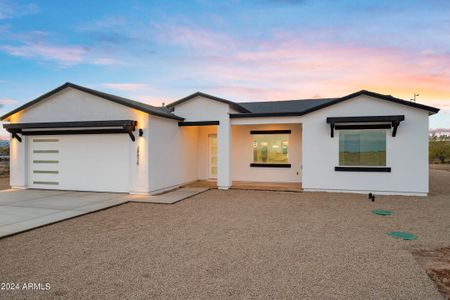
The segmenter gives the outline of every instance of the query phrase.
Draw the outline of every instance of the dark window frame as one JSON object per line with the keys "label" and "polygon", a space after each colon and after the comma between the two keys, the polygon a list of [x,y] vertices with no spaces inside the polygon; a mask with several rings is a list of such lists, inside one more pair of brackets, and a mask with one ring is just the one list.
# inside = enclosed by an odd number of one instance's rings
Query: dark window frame
{"label": "dark window frame", "polygon": [[[250,167],[261,167],[280,168],[291,168],[291,164],[289,162],[287,163],[262,163],[252,162],[254,163],[250,163]],[[291,134],[291,130],[254,130],[249,132],[252,135],[262,135],[281,134]],[[289,158],[289,154],[288,155],[288,160]],[[289,149],[288,152],[289,153]]]}
{"label": "dark window frame", "polygon": [[291,130],[254,130],[249,132],[251,133],[249,134],[253,135],[257,135],[272,134],[291,134]]}
{"label": "dark window frame", "polygon": [[335,169],[335,171],[354,172],[391,172],[391,167],[369,167],[349,166],[336,166]]}
{"label": "dark window frame", "polygon": [[277,168],[291,168],[291,164],[289,163],[284,164],[272,163],[250,163],[250,167],[260,167]]}

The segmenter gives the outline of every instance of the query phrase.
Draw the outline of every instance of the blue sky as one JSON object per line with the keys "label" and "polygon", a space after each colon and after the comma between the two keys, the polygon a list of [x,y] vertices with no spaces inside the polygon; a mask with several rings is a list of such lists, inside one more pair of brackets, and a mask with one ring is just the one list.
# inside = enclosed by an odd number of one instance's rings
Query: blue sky
{"label": "blue sky", "polygon": [[296,1],[292,0],[206,1],[40,1],[36,2],[0,0],[0,101],[3,105],[0,112],[4,113],[68,81],[156,105],[170,102],[197,91],[201,91],[237,101],[292,99],[342,96],[361,89],[366,89],[407,99],[419,92],[418,102],[442,108],[439,114],[430,118],[430,128],[450,127],[450,1]]}

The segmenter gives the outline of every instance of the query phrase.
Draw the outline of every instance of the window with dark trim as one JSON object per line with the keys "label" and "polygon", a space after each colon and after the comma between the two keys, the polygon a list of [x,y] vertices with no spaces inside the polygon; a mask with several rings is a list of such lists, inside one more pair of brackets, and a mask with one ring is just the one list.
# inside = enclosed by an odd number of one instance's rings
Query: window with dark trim
{"label": "window with dark trim", "polygon": [[260,131],[256,134],[252,134],[253,144],[253,163],[250,165],[253,167],[260,167],[266,165],[276,167],[289,167],[290,165],[288,159],[288,146],[289,134],[283,133],[269,133],[265,134]]}
{"label": "window with dark trim", "polygon": [[380,129],[367,130],[343,130],[339,131],[339,166],[364,167],[386,167],[386,130]]}

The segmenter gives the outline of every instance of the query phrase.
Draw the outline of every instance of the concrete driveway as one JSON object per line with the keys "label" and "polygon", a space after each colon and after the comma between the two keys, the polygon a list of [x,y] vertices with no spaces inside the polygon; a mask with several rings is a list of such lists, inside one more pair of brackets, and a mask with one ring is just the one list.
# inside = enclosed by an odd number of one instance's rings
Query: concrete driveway
{"label": "concrete driveway", "polygon": [[9,235],[77,216],[92,212],[117,205],[130,201],[126,194],[108,193],[80,192],[60,191],[38,190],[11,190],[0,190],[0,237]]}

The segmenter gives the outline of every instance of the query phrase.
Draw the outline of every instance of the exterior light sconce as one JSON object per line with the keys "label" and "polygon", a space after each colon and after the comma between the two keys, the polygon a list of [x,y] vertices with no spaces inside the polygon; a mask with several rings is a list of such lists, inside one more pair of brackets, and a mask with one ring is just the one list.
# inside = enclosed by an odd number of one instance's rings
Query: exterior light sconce
{"label": "exterior light sconce", "polygon": [[139,136],[142,137],[144,133],[143,134],[143,129],[139,129]]}

